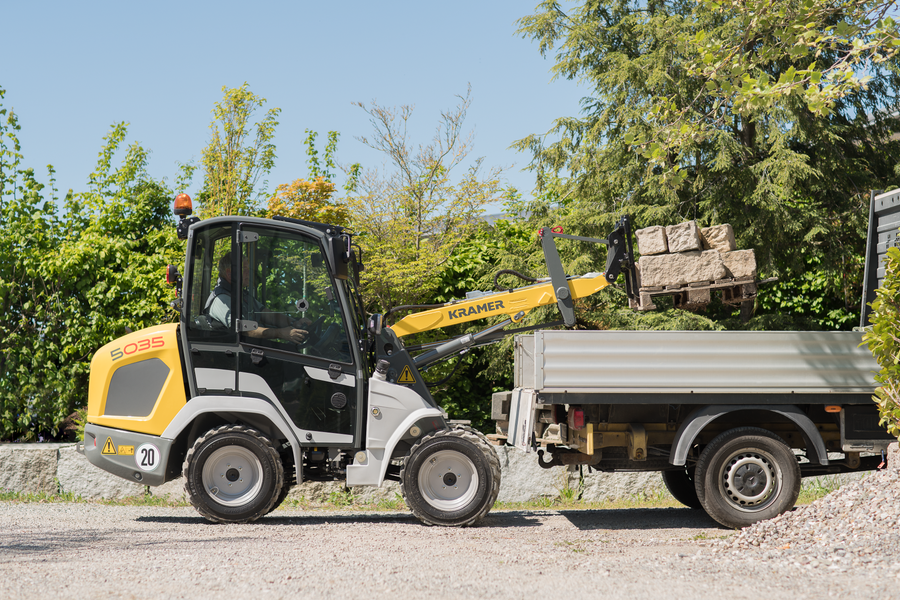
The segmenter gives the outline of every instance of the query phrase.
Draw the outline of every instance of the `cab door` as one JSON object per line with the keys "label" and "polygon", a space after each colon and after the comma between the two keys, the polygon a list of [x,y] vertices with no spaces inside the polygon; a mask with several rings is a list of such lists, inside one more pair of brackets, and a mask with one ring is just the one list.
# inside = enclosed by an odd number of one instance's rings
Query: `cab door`
{"label": "cab door", "polygon": [[[307,445],[353,444],[362,403],[361,382],[358,382],[343,302],[324,256],[320,237],[309,235],[288,227],[282,228],[254,223],[241,223],[235,236],[241,272],[240,294],[234,294],[240,308],[233,308],[233,314],[239,315],[237,356],[238,388],[241,395],[266,397],[278,402],[299,432],[298,438]],[[305,332],[300,343],[290,335],[293,328]]]}

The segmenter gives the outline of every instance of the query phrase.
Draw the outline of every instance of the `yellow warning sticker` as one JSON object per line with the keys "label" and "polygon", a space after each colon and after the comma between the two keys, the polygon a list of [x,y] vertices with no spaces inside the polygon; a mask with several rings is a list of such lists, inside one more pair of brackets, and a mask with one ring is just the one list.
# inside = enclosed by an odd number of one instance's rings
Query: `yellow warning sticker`
{"label": "yellow warning sticker", "polygon": [[397,382],[401,384],[415,384],[416,382],[414,377],[409,366],[407,364],[403,369]]}
{"label": "yellow warning sticker", "polygon": [[123,455],[134,456],[134,445],[122,445],[120,444],[118,448],[118,454]]}
{"label": "yellow warning sticker", "polygon": [[117,455],[117,450],[115,445],[112,441],[110,437],[107,437],[106,443],[105,443],[101,453],[103,455]]}

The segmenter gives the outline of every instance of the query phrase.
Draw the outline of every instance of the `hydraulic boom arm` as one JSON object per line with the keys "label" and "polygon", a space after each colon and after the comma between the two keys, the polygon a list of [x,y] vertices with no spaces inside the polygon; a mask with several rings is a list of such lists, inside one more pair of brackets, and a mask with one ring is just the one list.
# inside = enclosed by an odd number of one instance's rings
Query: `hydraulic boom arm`
{"label": "hydraulic boom arm", "polygon": [[[573,300],[594,294],[613,283],[624,268],[626,275],[626,285],[630,287],[632,283],[630,278],[633,255],[631,247],[631,226],[629,216],[620,218],[614,231],[605,239],[587,238],[563,234],[561,230],[544,228],[540,233],[549,276],[534,284],[506,291],[494,292],[470,292],[465,300],[452,301],[440,307],[408,315],[391,326],[392,331],[399,337],[487,317],[502,315],[515,316],[516,321],[536,307],[557,303],[566,325],[571,327],[575,322]],[[608,246],[606,273],[591,273],[578,277],[570,277],[565,274],[554,241],[556,237],[604,244]]]}

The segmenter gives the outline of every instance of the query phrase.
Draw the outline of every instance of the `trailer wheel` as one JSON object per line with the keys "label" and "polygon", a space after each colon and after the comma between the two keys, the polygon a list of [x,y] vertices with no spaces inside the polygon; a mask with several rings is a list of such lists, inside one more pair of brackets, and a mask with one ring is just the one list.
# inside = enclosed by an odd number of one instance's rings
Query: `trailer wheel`
{"label": "trailer wheel", "polygon": [[726,527],[741,528],[762,520],[772,518],[791,509],[798,498],[800,487],[800,469],[794,454],[782,439],[768,431],[753,427],[741,427],[724,432],[712,440],[701,454],[696,466],[696,492],[701,505],[711,517]]}
{"label": "trailer wheel", "polygon": [[207,520],[220,523],[241,523],[255,520],[269,512],[283,488],[284,482],[283,467],[277,451],[269,440],[257,430],[239,425],[226,425],[211,430],[196,440],[186,455],[183,467],[186,491],[192,505]]}
{"label": "trailer wheel", "polygon": [[427,525],[458,526],[468,526],[477,523],[490,511],[499,493],[500,477],[500,462],[493,448],[481,434],[467,427],[458,427],[451,429],[432,432],[415,444],[406,458],[400,474],[402,496],[415,517]]}
{"label": "trailer wheel", "polygon": [[689,469],[685,467],[680,467],[673,470],[662,471],[662,477],[663,481],[670,494],[679,502],[692,509],[701,509],[702,506],[697,495],[694,477],[694,469]]}

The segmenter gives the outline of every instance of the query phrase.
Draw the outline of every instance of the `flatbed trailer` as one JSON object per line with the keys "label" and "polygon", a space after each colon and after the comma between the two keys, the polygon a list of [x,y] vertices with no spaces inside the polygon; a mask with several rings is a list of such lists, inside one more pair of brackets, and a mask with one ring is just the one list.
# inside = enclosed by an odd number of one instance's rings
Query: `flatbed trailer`
{"label": "flatbed trailer", "polygon": [[[863,471],[877,468],[889,443],[896,440],[880,426],[877,408],[872,399],[879,367],[862,341],[862,332],[632,331],[540,330],[516,337],[514,389],[493,395],[492,414],[498,429],[493,437],[537,456],[540,466],[580,466],[603,471],[661,471],[666,486],[677,500],[693,508],[702,508],[725,527],[741,527],[790,510],[798,497],[801,477]],[[880,258],[895,241],[900,209],[900,190],[872,196],[864,308],[885,275]]]}

